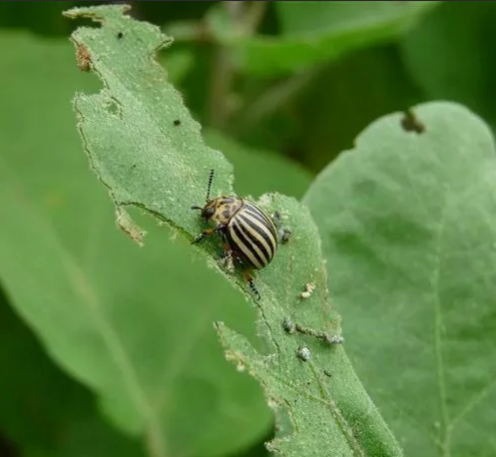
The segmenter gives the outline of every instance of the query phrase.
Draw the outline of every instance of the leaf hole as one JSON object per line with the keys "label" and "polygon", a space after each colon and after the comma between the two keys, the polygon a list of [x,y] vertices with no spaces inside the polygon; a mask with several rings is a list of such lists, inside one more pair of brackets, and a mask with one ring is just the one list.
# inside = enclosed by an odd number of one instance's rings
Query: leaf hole
{"label": "leaf hole", "polygon": [[122,117],[122,108],[120,103],[117,99],[113,98],[110,98],[105,105],[105,109],[113,116],[116,116],[120,118]]}
{"label": "leaf hole", "polygon": [[103,19],[93,14],[85,13],[87,14],[80,14],[74,10],[63,11],[62,15],[74,21],[74,25],[76,29],[84,27],[85,28],[94,28],[96,29],[101,28],[104,22]]}
{"label": "leaf hole", "polygon": [[410,109],[404,113],[403,119],[402,117],[401,121],[401,125],[404,130],[408,132],[414,132],[418,134],[424,133],[426,129],[425,126],[416,116]]}

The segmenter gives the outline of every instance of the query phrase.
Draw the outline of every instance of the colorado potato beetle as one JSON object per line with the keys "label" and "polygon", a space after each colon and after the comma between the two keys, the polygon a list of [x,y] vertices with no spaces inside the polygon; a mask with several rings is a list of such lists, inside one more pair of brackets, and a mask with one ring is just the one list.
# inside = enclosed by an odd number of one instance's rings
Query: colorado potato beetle
{"label": "colorado potato beetle", "polygon": [[210,199],[210,194],[215,170],[211,170],[209,175],[205,207],[194,206],[190,209],[201,210],[200,216],[207,223],[211,223],[213,227],[204,229],[201,234],[192,242],[195,244],[216,233],[221,236],[225,255],[230,256],[242,266],[243,274],[251,289],[259,300],[260,295],[254,284],[250,271],[254,269],[259,270],[267,266],[275,256],[278,246],[278,238],[276,226],[269,216],[254,203],[246,199],[235,196],[222,196]]}

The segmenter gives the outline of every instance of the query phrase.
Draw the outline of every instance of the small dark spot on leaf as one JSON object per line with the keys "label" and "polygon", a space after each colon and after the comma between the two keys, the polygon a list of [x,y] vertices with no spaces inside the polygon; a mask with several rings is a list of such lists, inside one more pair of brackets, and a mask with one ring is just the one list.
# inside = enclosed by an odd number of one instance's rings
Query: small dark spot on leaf
{"label": "small dark spot on leaf", "polygon": [[324,374],[328,377],[331,377],[332,375],[332,373],[327,370],[324,370]]}
{"label": "small dark spot on leaf", "polygon": [[78,44],[76,50],[76,59],[78,68],[82,71],[86,72],[90,71],[91,67],[91,56],[88,49],[85,45],[81,44]]}
{"label": "small dark spot on leaf", "polygon": [[283,327],[286,332],[290,334],[294,333],[296,330],[295,324],[289,318],[285,318],[283,322]]}
{"label": "small dark spot on leaf", "polygon": [[178,119],[177,119],[173,121],[173,125],[175,126],[179,126],[181,123],[182,122]]}
{"label": "small dark spot on leaf", "polygon": [[122,39],[124,35],[123,34],[122,32],[118,32],[117,34],[117,38],[120,39]]}
{"label": "small dark spot on leaf", "polygon": [[283,244],[287,243],[290,239],[292,234],[291,230],[288,228],[283,227],[282,219],[281,214],[277,211],[275,211],[272,215],[271,217],[278,231],[278,237],[281,243]]}
{"label": "small dark spot on leaf", "polygon": [[404,116],[401,121],[402,128],[408,132],[414,132],[418,134],[421,134],[425,132],[425,127],[415,115],[411,110],[405,112]]}
{"label": "small dark spot on leaf", "polygon": [[287,228],[283,228],[280,236],[282,244],[286,244],[290,239],[292,235],[292,231],[291,230]]}

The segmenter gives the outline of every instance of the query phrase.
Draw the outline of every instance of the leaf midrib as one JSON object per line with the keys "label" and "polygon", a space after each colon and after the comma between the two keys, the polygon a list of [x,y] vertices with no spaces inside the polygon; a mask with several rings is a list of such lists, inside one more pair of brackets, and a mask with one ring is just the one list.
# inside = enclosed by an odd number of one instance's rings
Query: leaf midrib
{"label": "leaf midrib", "polygon": [[437,442],[441,449],[441,453],[442,457],[451,457],[451,440],[453,433],[460,421],[496,387],[496,379],[489,383],[472,396],[465,405],[455,417],[451,419],[448,412],[447,399],[447,392],[445,376],[445,368],[442,353],[442,337],[441,333],[443,328],[442,309],[442,301],[440,295],[440,278],[442,267],[442,259],[443,253],[442,244],[444,233],[446,226],[446,217],[452,201],[445,194],[436,237],[435,265],[433,272],[435,327],[435,350],[437,363],[438,391],[441,409],[442,429],[443,436]]}
{"label": "leaf midrib", "polygon": [[437,387],[440,405],[442,426],[441,431],[442,436],[440,442],[442,457],[449,457],[451,452],[450,447],[449,417],[447,408],[446,393],[445,370],[442,351],[442,337],[441,333],[443,325],[442,312],[442,307],[440,293],[440,281],[442,250],[442,241],[444,234],[445,225],[448,202],[448,197],[444,194],[440,215],[439,224],[436,235],[435,240],[436,251],[434,257],[434,266],[432,275],[434,314],[434,346],[436,359],[437,379]]}

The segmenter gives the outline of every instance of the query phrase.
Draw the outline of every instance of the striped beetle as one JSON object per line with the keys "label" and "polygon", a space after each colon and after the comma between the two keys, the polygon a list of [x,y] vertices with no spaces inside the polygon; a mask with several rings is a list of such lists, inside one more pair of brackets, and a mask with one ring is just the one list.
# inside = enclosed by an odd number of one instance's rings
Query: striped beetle
{"label": "striped beetle", "polygon": [[232,256],[243,268],[243,274],[254,294],[260,300],[260,295],[254,284],[250,270],[264,268],[271,262],[278,248],[278,238],[276,226],[270,217],[252,202],[243,198],[232,196],[222,196],[210,199],[214,170],[210,170],[207,189],[206,202],[204,207],[194,206],[190,209],[201,210],[200,216],[206,222],[211,222],[214,227],[205,229],[193,242],[193,245],[216,233],[222,237],[225,256]]}

